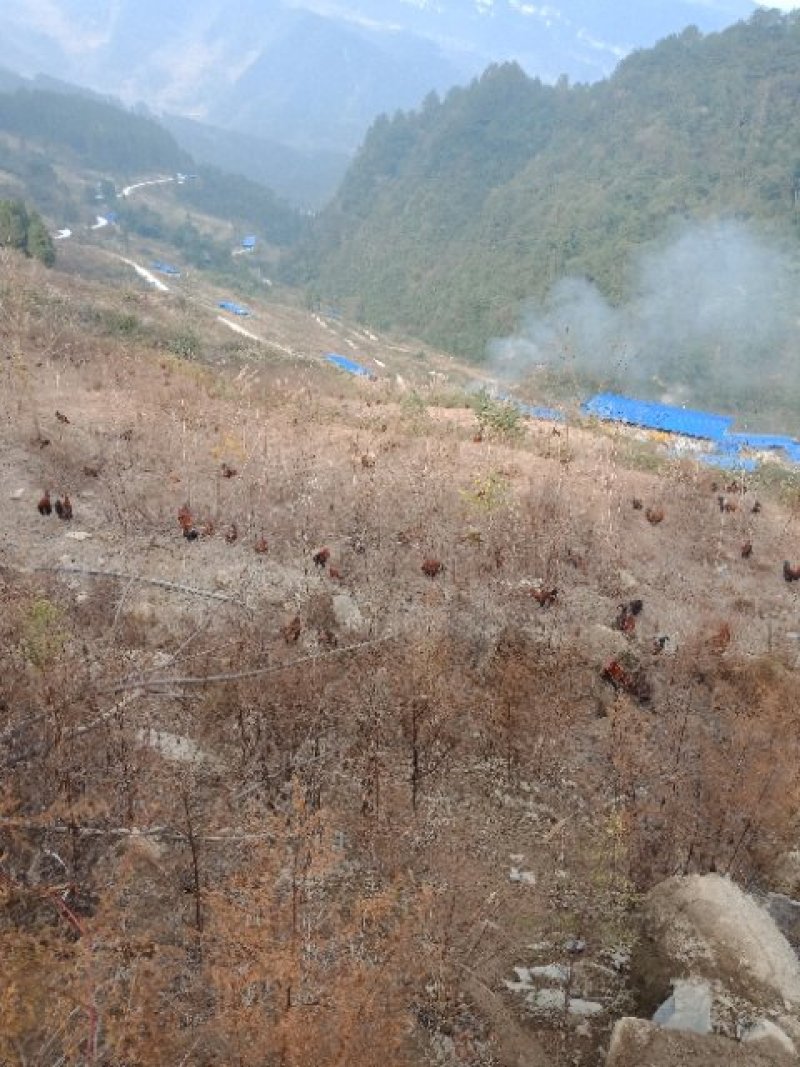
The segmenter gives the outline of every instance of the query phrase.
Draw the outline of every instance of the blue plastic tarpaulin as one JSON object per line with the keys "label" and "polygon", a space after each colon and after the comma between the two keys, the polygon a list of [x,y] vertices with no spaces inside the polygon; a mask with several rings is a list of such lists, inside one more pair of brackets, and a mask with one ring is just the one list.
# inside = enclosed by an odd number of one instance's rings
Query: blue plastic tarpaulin
{"label": "blue plastic tarpaulin", "polygon": [[348,357],[332,352],[325,354],[325,359],[330,363],[342,370],[353,375],[363,377],[372,378],[373,374],[369,370]]}
{"label": "blue plastic tarpaulin", "polygon": [[221,309],[226,310],[238,316],[246,316],[250,315],[250,310],[231,301],[221,301],[218,305]]}
{"label": "blue plastic tarpaulin", "polygon": [[246,235],[241,242],[242,247],[246,249],[251,249],[255,247],[257,240],[256,235]]}
{"label": "blue plastic tarpaulin", "polygon": [[682,435],[715,441],[724,436],[733,422],[733,417],[658,403],[638,400],[616,394],[607,393],[594,396],[583,405],[583,411],[604,420],[614,421]]}
{"label": "blue plastic tarpaulin", "polygon": [[176,267],[170,264],[160,261],[153,261],[151,264],[151,269],[166,275],[178,277],[180,276],[180,270]]}

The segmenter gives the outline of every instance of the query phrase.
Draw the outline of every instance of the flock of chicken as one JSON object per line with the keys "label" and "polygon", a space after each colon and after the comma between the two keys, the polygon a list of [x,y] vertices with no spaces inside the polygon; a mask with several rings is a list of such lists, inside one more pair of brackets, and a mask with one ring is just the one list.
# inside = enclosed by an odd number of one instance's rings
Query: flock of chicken
{"label": "flock of chicken", "polygon": [[[617,690],[625,692],[644,704],[651,700],[652,688],[643,671],[635,665],[635,657],[614,657],[603,666],[600,676]],[[190,542],[212,536],[216,531],[214,521],[210,519],[198,524],[187,503],[178,509],[177,519],[184,538]],[[634,635],[638,619],[644,607],[642,599],[635,599],[620,605],[612,627],[629,637]],[[51,491],[46,489],[36,505],[41,516],[50,516],[54,511],[61,520],[68,521],[73,518],[73,507],[68,494],[51,499]],[[715,482],[711,485],[720,511],[723,515],[737,512],[742,504],[735,498],[745,492],[745,486],[737,481],[724,486],[723,493]],[[330,562],[331,553],[327,545],[312,552],[312,562],[317,569],[327,571],[331,579],[342,580],[341,570]],[[642,511],[648,523],[653,526],[660,525],[666,517],[664,507],[646,505],[639,497],[630,499],[633,510]],[[541,586],[529,591],[541,608],[550,608],[558,599],[558,588],[551,586]],[[433,581],[445,572],[445,564],[437,558],[426,556],[421,565],[421,572]],[[724,623],[712,640],[715,650],[724,651],[731,639],[729,627]],[[800,564],[794,566],[785,559],[782,571],[784,580],[789,583],[800,580]],[[239,532],[235,523],[229,523],[222,533],[227,544],[235,544],[239,539]],[[263,533],[254,539],[253,549],[257,555],[265,555],[270,547]],[[663,651],[670,638],[663,634],[652,641],[651,653],[656,656]],[[295,642],[300,634],[294,619],[287,627],[284,636],[288,642]],[[220,469],[221,478],[229,479],[238,476],[238,470],[224,461]],[[753,541],[748,538],[741,545],[740,554],[743,559],[751,558],[753,551]],[[757,499],[750,507],[750,513],[757,516],[762,510]],[[69,423],[69,418],[57,410],[56,417],[60,423]],[[570,553],[570,562],[576,565]]]}

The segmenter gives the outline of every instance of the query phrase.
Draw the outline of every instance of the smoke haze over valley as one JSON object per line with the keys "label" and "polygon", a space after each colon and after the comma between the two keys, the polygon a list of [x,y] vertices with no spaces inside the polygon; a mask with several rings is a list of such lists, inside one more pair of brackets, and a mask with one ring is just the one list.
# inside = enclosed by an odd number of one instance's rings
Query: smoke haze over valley
{"label": "smoke haze over valley", "polygon": [[636,278],[632,298],[614,307],[590,280],[566,277],[557,283],[542,306],[533,307],[525,314],[519,333],[489,344],[492,370],[503,379],[518,380],[538,370],[624,390],[672,403],[735,403],[734,398],[748,397],[751,414],[758,416],[798,391],[796,341],[800,320],[797,257],[757,236],[751,229],[737,222],[717,222],[685,229],[661,250],[641,255],[630,269]]}

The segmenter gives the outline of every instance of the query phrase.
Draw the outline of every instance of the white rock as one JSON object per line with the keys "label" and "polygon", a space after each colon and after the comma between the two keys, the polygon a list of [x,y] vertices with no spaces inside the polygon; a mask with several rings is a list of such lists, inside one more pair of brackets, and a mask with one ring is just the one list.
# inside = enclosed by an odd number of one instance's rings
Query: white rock
{"label": "white rock", "polygon": [[797,1055],[797,1049],[791,1038],[776,1024],[765,1018],[758,1021],[746,1030],[742,1035],[741,1040],[746,1043],[761,1043],[773,1045],[793,1055]]}
{"label": "white rock", "polygon": [[165,759],[175,762],[193,765],[206,764],[215,764],[219,762],[214,756],[206,752],[190,738],[154,728],[142,728],[137,733],[137,739],[140,745],[151,748],[156,751]]}
{"label": "white rock", "polygon": [[513,882],[528,885],[536,885],[536,877],[534,873],[529,871],[523,871],[516,867],[512,867],[509,874],[509,880]]}
{"label": "white rock", "polygon": [[84,531],[73,530],[66,533],[65,537],[72,540],[80,542],[90,539],[91,533]]}
{"label": "white rock", "polygon": [[358,605],[352,596],[346,593],[338,593],[333,596],[332,603],[334,615],[338,624],[345,629],[355,631],[363,628],[364,620]]}
{"label": "white rock", "polygon": [[690,1031],[701,1034],[708,1034],[712,1031],[711,1014],[713,997],[709,984],[702,980],[678,980],[673,981],[673,994],[659,1008],[653,1017],[653,1022],[669,1029]]}
{"label": "white rock", "polygon": [[534,967],[529,969],[528,973],[531,978],[538,978],[565,984],[569,980],[570,972],[568,968],[560,964],[553,964]]}
{"label": "white rock", "polygon": [[25,493],[25,488],[20,488],[11,492],[10,496],[12,500],[21,500]]}
{"label": "white rock", "polygon": [[671,878],[655,887],[647,896],[643,911],[643,936],[634,958],[634,978],[644,1001],[657,993],[659,982],[667,978],[705,978],[757,1006],[780,1010],[800,1007],[800,961],[788,942],[766,910],[728,878],[715,874]]}

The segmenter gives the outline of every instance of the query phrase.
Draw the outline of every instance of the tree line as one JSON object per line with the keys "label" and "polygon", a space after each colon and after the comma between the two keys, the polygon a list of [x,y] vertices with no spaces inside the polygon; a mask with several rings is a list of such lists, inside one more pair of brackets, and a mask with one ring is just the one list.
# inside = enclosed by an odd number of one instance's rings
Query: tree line
{"label": "tree line", "polygon": [[466,357],[483,358],[487,340],[513,331],[524,301],[543,299],[555,281],[564,276],[588,277],[614,302],[626,298],[636,283],[631,267],[636,252],[688,221],[720,217],[743,219],[797,247],[800,199],[800,120],[794,103],[800,94],[800,15],[761,11],[724,32],[705,36],[691,27],[625,59],[611,78],[595,85],[543,84],[513,64],[494,65],[468,87],[454,89],[442,100],[432,93],[418,111],[380,117],[373,125],[340,190],[287,265],[287,277],[340,304],[377,328],[398,327]]}

